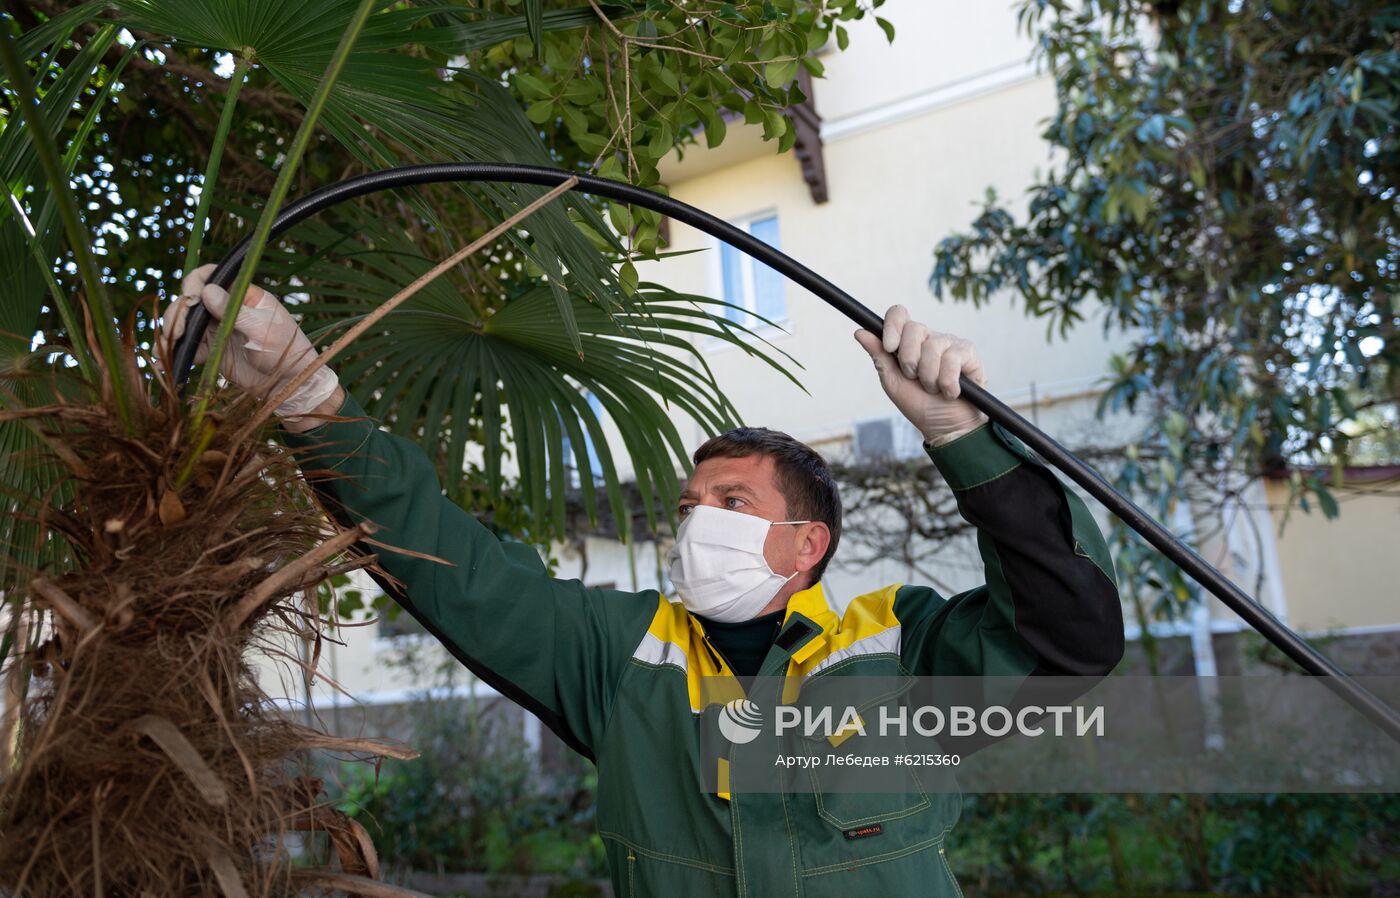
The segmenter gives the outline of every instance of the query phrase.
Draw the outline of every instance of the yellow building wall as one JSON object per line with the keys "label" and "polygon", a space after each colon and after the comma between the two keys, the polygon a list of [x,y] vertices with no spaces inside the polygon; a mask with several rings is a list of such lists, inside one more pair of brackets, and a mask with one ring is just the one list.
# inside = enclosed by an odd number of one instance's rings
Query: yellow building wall
{"label": "yellow building wall", "polygon": [[1336,491],[1341,507],[1340,517],[1329,521],[1317,510],[1307,514],[1295,508],[1285,522],[1283,512],[1288,500],[1288,485],[1271,481],[1266,487],[1274,519],[1281,529],[1277,534],[1278,556],[1285,587],[1290,626],[1304,631],[1315,632],[1360,627],[1400,626],[1400,479],[1384,484],[1370,484],[1364,489],[1346,488]]}
{"label": "yellow building wall", "polygon": [[[982,308],[934,299],[928,285],[937,240],[970,223],[989,184],[1016,203],[1037,167],[1048,162],[1039,134],[1041,120],[1053,109],[1053,86],[1048,79],[1035,79],[839,140],[824,148],[831,201],[814,206],[795,158],[767,154],[670,184],[673,196],[728,220],[776,211],[782,249],[881,314],[892,303],[902,303],[932,328],[968,337],[978,345],[993,390],[1024,392],[1030,382],[1092,381],[1104,373],[1108,355],[1123,338],[1106,341],[1095,321],[1077,329],[1066,339],[1047,341],[1045,322],[1027,317],[1009,296],[999,296]],[[765,331],[775,347],[789,353],[803,368],[793,370],[807,392],[798,389],[767,365],[731,347],[707,347],[706,360],[746,423],[778,428],[810,442],[850,433],[851,422],[895,413],[881,391],[869,360],[853,339],[854,324],[803,289],[787,283],[785,332]],[[710,238],[673,221],[671,250],[701,252],[638,265],[641,276],[681,291],[714,296],[722,293]],[[693,425],[685,436],[696,445],[711,434]]]}

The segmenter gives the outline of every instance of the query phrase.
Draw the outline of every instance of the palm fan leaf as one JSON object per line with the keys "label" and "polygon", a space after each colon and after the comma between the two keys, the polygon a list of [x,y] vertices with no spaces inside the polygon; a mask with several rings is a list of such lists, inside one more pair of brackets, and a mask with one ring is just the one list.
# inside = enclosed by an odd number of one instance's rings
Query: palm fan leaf
{"label": "palm fan leaf", "polygon": [[[572,468],[590,518],[596,513],[596,483],[601,484],[615,519],[624,527],[631,514],[623,505],[619,465],[610,451],[603,420],[587,399],[592,396],[615,429],[648,513],[678,492],[677,469],[688,469],[687,448],[674,419],[686,416],[710,431],[735,426],[737,413],[716,383],[700,349],[701,341],[730,342],[781,371],[792,358],[766,350],[751,330],[723,319],[726,303],[646,284],[622,310],[606,310],[573,292],[568,295],[581,349],[562,337],[566,326],[550,290],[542,285],[522,284],[496,311],[483,313],[446,277],[433,282],[387,316],[335,361],[343,382],[365,402],[367,411],[400,433],[443,448],[449,493],[461,495],[468,437],[479,425],[485,476],[494,494],[503,482],[503,459],[511,453],[536,519],[561,527]],[[350,325],[433,265],[403,234],[352,208],[335,224],[319,219],[303,223],[293,233],[298,245],[265,259],[265,270],[284,284],[306,326],[323,339]],[[303,289],[315,298],[297,302],[294,295]],[[595,447],[597,464],[584,450],[587,444]],[[569,459],[561,448],[566,443],[575,450]]]}
{"label": "palm fan leaf", "polygon": [[[451,37],[453,52],[468,53],[490,47],[529,32],[533,41],[538,44],[544,33],[594,25],[599,20],[592,10],[586,7],[547,10],[537,13],[528,8],[525,15],[496,15],[483,10],[472,11],[476,17],[468,24],[445,29]],[[538,21],[538,31],[531,26]]]}
{"label": "palm fan leaf", "polygon": [[[20,36],[17,42],[19,54],[24,60],[31,60],[41,52],[62,44],[78,26],[93,19],[107,7],[107,0],[90,0],[53,17]],[[8,75],[0,71],[0,84],[8,83]]]}
{"label": "palm fan leaf", "polygon": [[[27,127],[13,126],[11,117],[0,132],[0,172],[9,193],[0,207],[0,269],[7,273],[0,285],[0,351],[5,361],[0,371],[0,406],[18,407],[50,404],[54,398],[46,379],[28,376],[50,356],[64,356],[71,347],[52,345],[31,347],[43,313],[46,294],[55,305],[67,302],[48,267],[59,254],[61,231],[55,227],[56,203],[41,173]],[[67,495],[67,486],[60,482],[58,469],[39,454],[40,440],[23,422],[0,422],[0,490],[7,513],[0,515],[0,593],[15,588],[15,575],[57,562],[66,549],[39,539],[34,501],[42,496],[61,503]],[[18,41],[19,52],[27,60],[40,59],[36,84],[41,100],[31,122],[45,122],[56,142],[64,130],[71,110],[100,67],[102,57],[115,38],[115,29],[108,29],[84,43],[61,67],[49,65],[80,22],[105,4],[87,3],[55,18]],[[82,146],[92,132],[94,116],[88,114],[79,125],[63,161],[71,174]],[[99,91],[94,108],[104,102],[112,85],[110,79]]]}
{"label": "palm fan leaf", "polygon": [[[444,82],[438,62],[400,51],[409,45],[457,54],[475,43],[471,33],[478,24],[495,40],[551,28],[578,27],[593,19],[577,15],[546,19],[534,16],[469,18],[475,11],[435,3],[404,9],[394,0],[386,0],[365,27],[322,113],[321,124],[368,167],[386,167],[409,161],[498,160],[550,164],[549,153],[519,107],[499,85],[468,71],[456,82]],[[354,4],[343,0],[306,0],[297,4],[266,0],[117,0],[118,19],[125,25],[170,36],[179,43],[251,56],[286,90],[304,103],[312,96]],[[542,270],[560,276],[567,270],[588,299],[616,305],[622,290],[607,260],[568,217],[570,207],[597,233],[610,234],[597,211],[581,197],[571,196],[538,212],[532,219],[529,239],[513,233],[508,239]],[[484,184],[463,188],[493,217],[510,215],[540,196],[544,189],[526,185]],[[579,348],[571,307],[562,284],[550,282],[569,339]],[[456,25],[436,24],[441,17],[458,17]],[[432,208],[420,203],[419,210],[431,221]]]}
{"label": "palm fan leaf", "polygon": [[[41,92],[39,109],[33,119],[46,122],[49,130],[57,141],[78,98],[91,81],[100,64],[101,58],[116,37],[116,30],[110,30],[85,42],[74,57],[58,67],[53,78],[45,78],[45,67],[41,67],[36,86]],[[38,196],[41,200],[47,193],[40,172],[38,159],[26,128],[9,126],[17,119],[10,117],[5,120],[0,135],[0,173],[12,197],[22,198],[31,186],[40,191]],[[49,57],[68,39],[71,29],[57,31],[50,43],[34,51],[29,58],[45,53]],[[11,217],[14,212],[13,201],[7,199],[0,211],[0,221]]]}

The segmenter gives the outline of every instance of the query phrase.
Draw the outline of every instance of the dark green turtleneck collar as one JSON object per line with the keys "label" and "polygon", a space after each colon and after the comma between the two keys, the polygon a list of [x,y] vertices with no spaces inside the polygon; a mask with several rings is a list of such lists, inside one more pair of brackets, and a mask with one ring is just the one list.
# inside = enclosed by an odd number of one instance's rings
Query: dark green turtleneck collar
{"label": "dark green turtleneck collar", "polygon": [[731,623],[713,621],[697,614],[710,640],[736,675],[742,678],[751,678],[756,676],[768,652],[781,629],[785,614],[784,608],[747,621]]}

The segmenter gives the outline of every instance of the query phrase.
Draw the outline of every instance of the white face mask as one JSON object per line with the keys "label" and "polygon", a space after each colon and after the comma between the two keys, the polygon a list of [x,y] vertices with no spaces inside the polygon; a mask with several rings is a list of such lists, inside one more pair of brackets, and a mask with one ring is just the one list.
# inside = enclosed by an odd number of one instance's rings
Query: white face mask
{"label": "white face mask", "polygon": [[693,613],[721,622],[742,622],[756,617],[786,583],[799,573],[785,577],[772,571],[762,552],[771,525],[804,524],[810,521],[771,522],[760,517],[711,506],[696,505],[682,521],[674,544],[667,554],[670,579],[684,606]]}

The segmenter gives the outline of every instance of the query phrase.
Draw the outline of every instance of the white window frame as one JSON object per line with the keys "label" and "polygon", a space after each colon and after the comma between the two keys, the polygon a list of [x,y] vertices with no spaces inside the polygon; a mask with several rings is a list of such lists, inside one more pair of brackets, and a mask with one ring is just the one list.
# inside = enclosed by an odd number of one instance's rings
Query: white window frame
{"label": "white window frame", "polygon": [[[722,240],[709,235],[708,244],[710,250],[706,274],[709,296],[726,301],[722,249]],[[772,323],[756,322],[752,328],[753,332],[759,336],[769,340],[791,335],[790,316],[788,309],[787,277],[780,275],[783,291],[783,314]],[[756,314],[756,290],[755,267],[758,263],[749,255],[740,251],[741,277],[743,293],[742,302],[734,303],[750,314]],[[753,222],[771,218],[777,219],[781,236],[781,217],[776,207],[771,207],[728,220],[729,223],[750,234]],[[707,350],[733,345],[712,337],[707,342]]]}

